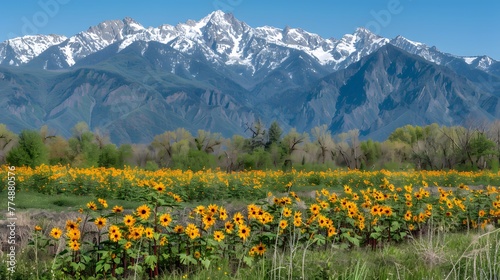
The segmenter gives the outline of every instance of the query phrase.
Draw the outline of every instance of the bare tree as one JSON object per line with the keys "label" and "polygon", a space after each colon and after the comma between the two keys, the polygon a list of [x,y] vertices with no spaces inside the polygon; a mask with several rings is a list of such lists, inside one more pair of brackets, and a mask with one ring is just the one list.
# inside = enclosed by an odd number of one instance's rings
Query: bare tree
{"label": "bare tree", "polygon": [[313,128],[311,132],[314,140],[313,142],[318,146],[320,151],[318,155],[318,161],[324,164],[328,159],[333,159],[332,154],[333,149],[334,151],[335,144],[332,138],[332,136],[326,125],[321,125],[323,126],[318,126]]}

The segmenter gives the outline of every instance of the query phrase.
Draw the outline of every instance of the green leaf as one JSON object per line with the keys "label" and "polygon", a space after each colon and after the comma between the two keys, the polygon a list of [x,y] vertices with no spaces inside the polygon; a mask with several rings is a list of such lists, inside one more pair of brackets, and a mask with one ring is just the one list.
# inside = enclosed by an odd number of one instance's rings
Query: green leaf
{"label": "green leaf", "polygon": [[243,262],[249,266],[252,266],[253,264],[254,259],[252,257],[246,256],[244,257],[243,258]]}
{"label": "green leaf", "polygon": [[391,229],[391,231],[395,231],[399,229],[400,229],[401,226],[398,221],[393,221],[391,225],[390,231]]}
{"label": "green leaf", "polygon": [[374,232],[370,234],[370,237],[374,239],[379,239],[381,237],[381,233],[379,232]]}
{"label": "green leaf", "polygon": [[104,266],[104,271],[108,271],[111,267],[111,265],[107,263],[105,263]]}
{"label": "green leaf", "polygon": [[209,259],[202,259],[201,262],[202,264],[205,268],[206,269],[208,270],[210,266],[211,262]]}
{"label": "green leaf", "polygon": [[191,263],[192,264],[196,264],[196,259],[195,259],[190,255],[184,254],[186,253],[181,253],[180,255],[179,253],[180,260],[182,264],[187,264]]}
{"label": "green leaf", "polygon": [[385,226],[383,226],[377,225],[379,226],[375,226],[374,229],[376,232],[381,232],[385,230]]}
{"label": "green leaf", "polygon": [[79,265],[79,270],[83,271],[83,269],[84,271],[86,267],[84,263],[80,262]]}
{"label": "green leaf", "polygon": [[123,274],[124,270],[124,268],[123,267],[119,267],[115,269],[115,273],[119,275]]}

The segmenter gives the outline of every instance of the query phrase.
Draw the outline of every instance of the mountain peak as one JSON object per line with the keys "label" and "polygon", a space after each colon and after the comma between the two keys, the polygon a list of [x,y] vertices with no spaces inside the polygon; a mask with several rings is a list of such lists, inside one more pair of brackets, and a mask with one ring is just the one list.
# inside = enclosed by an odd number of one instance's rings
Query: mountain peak
{"label": "mountain peak", "polygon": [[122,20],[125,25],[132,29],[137,31],[145,29],[143,26],[132,18],[130,17],[126,17]]}
{"label": "mountain peak", "polygon": [[354,33],[355,34],[372,35],[379,36],[375,34],[368,29],[364,27],[357,27]]}

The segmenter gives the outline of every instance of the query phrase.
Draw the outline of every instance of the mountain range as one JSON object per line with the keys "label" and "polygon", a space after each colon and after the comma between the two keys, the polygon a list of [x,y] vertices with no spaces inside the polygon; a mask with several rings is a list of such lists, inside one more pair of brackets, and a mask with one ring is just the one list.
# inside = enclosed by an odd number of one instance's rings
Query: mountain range
{"label": "mountain range", "polygon": [[90,128],[108,132],[114,143],[149,143],[155,135],[183,126],[194,133],[200,128],[228,136],[244,133],[247,126],[258,120],[268,125],[276,119],[285,131],[293,127],[300,131],[307,131],[316,126],[326,124],[333,134],[359,128],[362,137],[383,140],[396,128],[407,124],[422,125],[437,123],[444,125],[461,125],[472,121],[479,122],[490,121],[500,117],[500,63],[487,56],[464,57],[441,52],[435,47],[412,41],[401,36],[391,39],[381,37],[361,27],[339,39],[325,38],[298,28],[251,27],[228,13],[216,11],[198,21],[189,21],[173,26],[145,27],[130,18],[103,22],[71,37],[56,35],[31,35],[0,42],[0,106],[3,110],[0,121],[16,132],[25,129],[37,129],[45,124],[65,136],[71,135],[71,128],[80,121],[86,121]]}

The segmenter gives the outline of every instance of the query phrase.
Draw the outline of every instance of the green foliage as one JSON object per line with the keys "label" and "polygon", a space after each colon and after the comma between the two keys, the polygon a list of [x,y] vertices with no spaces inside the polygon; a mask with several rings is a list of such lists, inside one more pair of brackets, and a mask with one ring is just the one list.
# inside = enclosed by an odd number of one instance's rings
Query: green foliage
{"label": "green foliage", "polygon": [[194,149],[190,149],[187,154],[174,154],[172,158],[173,163],[172,167],[176,169],[189,170],[198,171],[200,170],[214,168],[216,164],[215,163],[215,157],[212,155],[206,153],[206,152]]}
{"label": "green foliage", "polygon": [[267,146],[270,146],[271,144],[278,143],[280,142],[281,138],[283,132],[277,121],[274,121],[270,126],[268,132],[269,137]]}
{"label": "green foliage", "polygon": [[103,167],[116,167],[119,165],[120,157],[119,152],[114,144],[106,144],[101,150],[99,154],[98,162],[98,166]]}
{"label": "green foliage", "polygon": [[250,153],[241,155],[241,159],[242,161],[245,169],[250,170],[260,169],[262,170],[271,169],[274,167],[273,162],[271,158],[269,153],[262,147],[260,147],[255,149]]}
{"label": "green foliage", "polygon": [[7,156],[7,161],[10,165],[21,166],[26,166],[35,167],[44,164],[48,164],[48,150],[44,144],[42,139],[38,132],[29,130],[25,130],[21,132],[19,137],[19,141],[18,145],[11,150]]}

